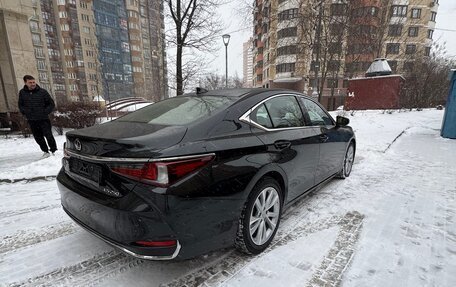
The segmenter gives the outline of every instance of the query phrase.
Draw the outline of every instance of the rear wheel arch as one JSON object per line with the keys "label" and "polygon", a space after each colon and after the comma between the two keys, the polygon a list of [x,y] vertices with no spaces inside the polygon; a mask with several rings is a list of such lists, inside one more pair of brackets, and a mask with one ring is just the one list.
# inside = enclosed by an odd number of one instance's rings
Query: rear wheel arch
{"label": "rear wheel arch", "polygon": [[288,192],[287,183],[287,178],[285,172],[278,166],[274,164],[269,164],[260,169],[256,174],[250,181],[245,189],[245,200],[249,200],[248,199],[254,187],[265,177],[270,177],[275,180],[276,180],[280,187],[284,199],[286,198]]}
{"label": "rear wheel arch", "polygon": [[260,179],[261,180],[266,177],[269,177],[275,180],[279,185],[280,186],[282,195],[284,199],[287,198],[287,189],[285,183],[285,181],[283,177],[279,172],[275,171],[270,171],[262,176]]}

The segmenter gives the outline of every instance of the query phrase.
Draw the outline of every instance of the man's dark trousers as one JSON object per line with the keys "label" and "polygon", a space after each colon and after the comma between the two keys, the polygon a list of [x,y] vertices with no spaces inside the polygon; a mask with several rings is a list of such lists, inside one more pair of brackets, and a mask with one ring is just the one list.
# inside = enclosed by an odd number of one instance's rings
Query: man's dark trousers
{"label": "man's dark trousers", "polygon": [[[52,133],[50,120],[42,119],[44,120],[29,120],[28,122],[35,140],[39,145],[43,152],[49,152],[48,147],[53,154],[57,149],[56,143]],[[47,141],[46,145],[45,137]]]}

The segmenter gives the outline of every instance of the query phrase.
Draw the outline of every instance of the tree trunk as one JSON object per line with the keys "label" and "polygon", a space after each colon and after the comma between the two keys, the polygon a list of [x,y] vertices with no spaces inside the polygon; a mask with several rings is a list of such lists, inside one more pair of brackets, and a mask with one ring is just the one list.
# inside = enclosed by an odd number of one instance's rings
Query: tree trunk
{"label": "tree trunk", "polygon": [[183,86],[182,67],[182,55],[183,49],[182,51],[182,46],[178,43],[177,47],[176,58],[176,76],[177,94],[178,96],[183,94]]}

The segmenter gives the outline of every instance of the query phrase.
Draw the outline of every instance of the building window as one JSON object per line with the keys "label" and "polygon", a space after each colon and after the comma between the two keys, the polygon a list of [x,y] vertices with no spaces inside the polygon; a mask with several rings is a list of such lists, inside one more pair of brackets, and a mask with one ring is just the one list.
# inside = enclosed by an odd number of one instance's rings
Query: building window
{"label": "building window", "polygon": [[32,41],[34,45],[41,45],[41,39],[40,34],[32,34]]}
{"label": "building window", "polygon": [[414,44],[407,44],[406,47],[405,53],[408,54],[415,54],[416,52],[416,45]]}
{"label": "building window", "polygon": [[30,21],[29,24],[32,31],[37,31],[39,30],[39,26],[37,22],[33,21]]}
{"label": "building window", "polygon": [[430,39],[434,38],[433,37],[433,34],[434,30],[430,29],[429,29],[427,34],[427,38]]}
{"label": "building window", "polygon": [[411,18],[417,19],[421,18],[421,9],[420,9],[415,8],[411,9]]}
{"label": "building window", "polygon": [[354,9],[352,12],[353,17],[356,18],[370,16],[376,17],[378,15],[379,9],[378,7],[368,6],[364,6],[366,7],[362,7]]}
{"label": "building window", "polygon": [[295,63],[285,63],[277,65],[276,66],[276,73],[294,72],[295,70]]}
{"label": "building window", "polygon": [[298,9],[296,8],[292,8],[294,9],[289,9],[279,13],[278,16],[278,21],[280,22],[286,20],[292,19],[297,17],[298,15]]}
{"label": "building window", "polygon": [[61,26],[61,30],[64,31],[69,31],[69,25],[67,24],[62,24]]}
{"label": "building window", "polygon": [[408,34],[408,36],[412,37],[416,37],[418,36],[419,28],[417,27],[409,27]]}
{"label": "building window", "polygon": [[66,3],[65,2],[67,1],[63,0],[59,0],[57,1],[58,5],[65,5]]}
{"label": "building window", "polygon": [[391,5],[392,12],[392,16],[401,17],[406,17],[407,15],[407,5],[393,5],[392,7]]}
{"label": "building window", "polygon": [[296,54],[296,45],[293,45],[289,46],[285,46],[277,48],[277,56],[287,55],[291,55]]}
{"label": "building window", "polygon": [[388,36],[401,36],[402,32],[402,25],[389,25],[388,34]]}
{"label": "building window", "polygon": [[60,11],[59,14],[59,18],[67,18],[68,16],[66,11]]}
{"label": "building window", "polygon": [[81,17],[83,21],[89,22],[90,18],[89,15],[83,14],[81,14]]}
{"label": "building window", "polygon": [[399,52],[400,44],[398,43],[388,43],[386,47],[387,54],[399,54]]}
{"label": "building window", "polygon": [[37,60],[37,66],[38,70],[46,70],[46,68],[45,61],[41,60]]}
{"label": "building window", "polygon": [[90,33],[90,27],[84,26],[83,28],[83,32],[86,33]]}
{"label": "building window", "polygon": [[425,47],[425,56],[430,56],[431,47]]}
{"label": "building window", "polygon": [[47,73],[43,72],[39,72],[39,76],[40,80],[45,80],[45,82],[48,78],[48,77]]}
{"label": "building window", "polygon": [[435,12],[431,12],[431,19],[430,20],[434,22],[436,21],[436,17],[437,13]]}
{"label": "building window", "polygon": [[297,27],[288,27],[290,28],[285,28],[278,31],[277,34],[278,39],[289,37],[293,37],[297,36]]}
{"label": "building window", "polygon": [[80,8],[87,9],[88,8],[87,3],[83,2],[85,1],[80,1]]}
{"label": "building window", "polygon": [[42,12],[42,18],[46,20],[48,20],[50,17],[50,13],[48,12]]}
{"label": "building window", "polygon": [[43,49],[41,48],[36,47],[34,48],[35,52],[35,57],[38,58],[44,58],[44,56]]}

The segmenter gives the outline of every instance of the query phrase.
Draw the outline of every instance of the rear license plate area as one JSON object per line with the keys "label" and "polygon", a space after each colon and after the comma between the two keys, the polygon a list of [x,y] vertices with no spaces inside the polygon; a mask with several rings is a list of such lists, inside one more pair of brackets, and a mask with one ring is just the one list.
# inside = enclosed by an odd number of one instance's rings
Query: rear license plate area
{"label": "rear license plate area", "polygon": [[69,163],[70,171],[76,174],[92,181],[98,184],[100,184],[102,175],[102,168],[98,165],[88,162],[80,160],[76,158],[72,158]]}

